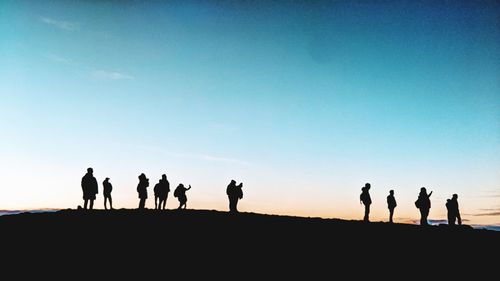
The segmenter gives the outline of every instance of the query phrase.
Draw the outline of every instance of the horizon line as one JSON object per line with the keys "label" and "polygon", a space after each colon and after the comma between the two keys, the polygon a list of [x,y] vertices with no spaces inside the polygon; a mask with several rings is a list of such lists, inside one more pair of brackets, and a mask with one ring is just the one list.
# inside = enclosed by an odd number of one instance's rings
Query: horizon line
{"label": "horizon line", "polygon": [[[0,209],[0,217],[5,216],[16,215],[26,213],[37,213],[67,211],[80,211],[75,208],[41,208],[38,209],[8,210]],[[242,214],[248,214],[283,217],[307,219],[335,220],[348,221],[364,221],[361,219],[353,219],[333,217],[308,216],[268,213],[260,213],[248,211],[243,211]],[[103,209],[81,210],[82,213],[96,211],[100,211],[113,212],[127,210],[132,211],[136,210],[142,212],[146,210],[148,211],[152,211],[161,213],[165,211],[178,211],[178,209],[157,210],[153,208],[145,208],[143,211],[136,208],[120,208],[111,210],[107,209]],[[495,231],[500,231],[500,223],[495,224],[463,224],[465,225],[469,225],[475,229],[483,229]],[[419,225],[418,219],[408,219],[402,222],[394,222],[394,224],[409,225]],[[440,223],[446,221],[446,219],[429,219],[430,226],[448,225],[445,223]],[[222,213],[230,213],[227,211],[212,209],[186,209],[189,211],[210,211]],[[389,221],[375,220],[368,223],[380,223],[389,224]],[[186,210],[180,210],[181,212]]]}

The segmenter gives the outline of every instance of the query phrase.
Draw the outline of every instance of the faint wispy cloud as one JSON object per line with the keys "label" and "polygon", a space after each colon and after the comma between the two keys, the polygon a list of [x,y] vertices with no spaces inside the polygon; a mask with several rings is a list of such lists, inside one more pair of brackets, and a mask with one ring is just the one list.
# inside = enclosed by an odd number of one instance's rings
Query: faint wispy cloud
{"label": "faint wispy cloud", "polygon": [[246,165],[250,165],[250,163],[245,161],[233,158],[222,157],[218,156],[203,154],[193,154],[179,153],[165,152],[164,150],[163,154],[164,153],[171,156],[183,158],[190,158],[208,161],[225,163],[232,164]]}
{"label": "faint wispy cloud", "polygon": [[482,208],[484,209],[480,209],[478,210],[485,211],[500,211],[500,208]]}
{"label": "faint wispy cloud", "polygon": [[61,56],[57,55],[53,53],[47,53],[42,55],[44,56],[42,57],[46,57],[45,58],[55,62],[69,64],[70,62],[70,60]]}
{"label": "faint wispy cloud", "polygon": [[500,211],[492,211],[494,212],[489,212],[481,213],[473,214],[473,216],[500,216]]}
{"label": "faint wispy cloud", "polygon": [[44,23],[58,28],[63,30],[72,31],[77,30],[79,26],[79,24],[77,23],[65,21],[57,20],[51,18],[45,17],[40,17],[40,20]]}
{"label": "faint wispy cloud", "polygon": [[102,70],[95,70],[91,72],[91,76],[97,79],[106,80],[129,80],[134,79],[134,77],[130,75],[118,72]]}
{"label": "faint wispy cloud", "polygon": [[252,164],[249,162],[234,158],[223,157],[206,154],[201,154],[183,153],[167,151],[161,148],[150,146],[140,146],[144,149],[161,153],[168,156],[180,158],[188,158],[207,161],[223,163],[230,164],[245,165],[247,166]]}
{"label": "faint wispy cloud", "polygon": [[475,212],[467,214],[467,215],[474,216],[500,216],[500,207],[496,207],[496,206],[492,208],[481,208],[477,210],[480,212]]}
{"label": "faint wispy cloud", "polygon": [[198,157],[204,160],[220,162],[236,164],[249,165],[249,163],[248,162],[237,159],[231,158],[221,157],[209,155],[198,155]]}
{"label": "faint wispy cloud", "polygon": [[500,190],[482,190],[484,191],[480,191],[480,195],[476,197],[485,198],[500,198]]}

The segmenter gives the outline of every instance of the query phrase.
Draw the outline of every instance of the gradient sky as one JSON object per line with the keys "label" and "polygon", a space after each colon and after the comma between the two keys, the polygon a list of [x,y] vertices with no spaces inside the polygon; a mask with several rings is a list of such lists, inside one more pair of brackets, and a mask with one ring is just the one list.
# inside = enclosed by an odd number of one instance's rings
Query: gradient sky
{"label": "gradient sky", "polygon": [[[418,211],[413,204],[422,185],[433,191],[430,219],[446,218],[445,200],[458,192],[462,216],[472,224],[500,224],[500,3],[495,1],[108,1],[0,1],[0,209],[73,208],[82,203],[80,181],[87,167],[93,167],[100,191],[96,207],[102,208],[102,181],[109,176],[113,185],[114,207],[137,207],[137,176],[144,171],[150,180],[150,198],[154,185],[165,172],[173,188],[180,182],[194,186],[187,194],[189,208],[227,210],[226,186],[231,179],[244,182],[244,198],[240,203],[240,210],[266,213],[362,219],[363,209],[359,202],[360,188],[367,182],[372,183],[372,220],[387,220],[386,195],[394,188],[398,206],[395,215],[396,222],[418,219]],[[169,208],[177,207],[178,202],[171,194],[167,202]],[[155,206],[149,198],[147,206]]]}

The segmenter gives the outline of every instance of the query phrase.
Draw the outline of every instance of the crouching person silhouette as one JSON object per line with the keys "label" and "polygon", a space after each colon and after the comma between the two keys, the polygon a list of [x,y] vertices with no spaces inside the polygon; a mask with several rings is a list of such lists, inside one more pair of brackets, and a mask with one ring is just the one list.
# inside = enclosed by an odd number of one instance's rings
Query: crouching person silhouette
{"label": "crouching person silhouette", "polygon": [[186,191],[191,189],[191,188],[190,184],[188,188],[185,188],[183,184],[182,183],[178,185],[174,192],[174,197],[177,197],[179,201],[180,205],[179,205],[178,209],[186,209],[187,207],[187,202]]}
{"label": "crouching person silhouette", "polygon": [[238,200],[242,199],[243,198],[242,185],[244,184],[240,183],[239,185],[236,185],[236,181],[232,180],[231,180],[230,184],[227,186],[226,193],[228,197],[229,201],[229,211],[232,213],[238,213],[237,206]]}
{"label": "crouching person silhouette", "polygon": [[96,199],[96,195],[98,192],[98,185],[96,180],[94,176],[93,175],[93,170],[92,168],[88,168],[86,173],[82,179],[81,184],[82,189],[83,193],[84,205],[84,209],[87,209],[89,202],[89,209],[93,209],[94,200]]}

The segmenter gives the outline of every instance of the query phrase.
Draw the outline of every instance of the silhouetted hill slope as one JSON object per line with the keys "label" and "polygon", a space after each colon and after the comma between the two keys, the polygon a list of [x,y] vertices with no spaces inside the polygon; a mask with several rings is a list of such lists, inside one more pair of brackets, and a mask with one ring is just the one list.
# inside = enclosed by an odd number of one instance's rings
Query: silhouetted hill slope
{"label": "silhouetted hill slope", "polygon": [[115,278],[136,276],[158,278],[172,274],[187,277],[201,276],[210,280],[216,277],[230,278],[233,272],[239,272],[233,279],[241,274],[252,279],[268,277],[288,278],[302,276],[317,279],[327,274],[336,277],[347,274],[384,277],[387,270],[405,270],[415,274],[433,272],[451,274],[450,269],[473,270],[478,275],[494,271],[497,258],[489,259],[489,253],[497,253],[500,248],[500,233],[486,230],[475,230],[464,227],[453,229],[446,226],[430,227],[403,224],[371,223],[343,220],[264,215],[249,213],[234,215],[222,212],[198,210],[175,211],[135,210],[95,211],[87,212],[69,210],[50,213],[22,214],[0,217],[3,265],[5,270],[14,265],[23,265],[27,269],[16,272],[19,276],[35,274],[40,278],[62,274],[67,277],[77,275],[83,277],[105,274]]}

